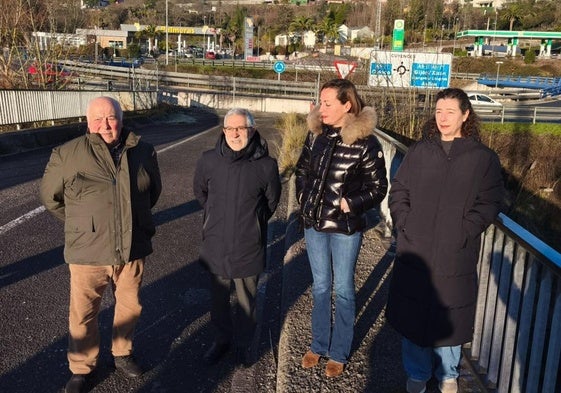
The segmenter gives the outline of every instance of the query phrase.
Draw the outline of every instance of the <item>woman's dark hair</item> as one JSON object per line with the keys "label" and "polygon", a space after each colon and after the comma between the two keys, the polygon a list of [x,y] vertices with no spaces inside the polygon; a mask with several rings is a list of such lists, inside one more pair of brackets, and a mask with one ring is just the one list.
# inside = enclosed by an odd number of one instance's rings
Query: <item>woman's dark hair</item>
{"label": "woman's dark hair", "polygon": [[360,113],[365,105],[362,99],[359,95],[354,84],[348,80],[344,79],[334,79],[327,82],[321,87],[320,92],[327,88],[331,88],[337,90],[337,98],[343,105],[347,102],[351,102],[351,107],[349,113],[356,115]]}
{"label": "woman's dark hair", "polygon": [[[469,114],[465,122],[462,123],[461,132],[462,137],[472,137],[479,141],[481,140],[479,131],[480,127],[480,120],[478,115],[474,111],[467,95],[461,88],[448,88],[438,92],[436,95],[435,103],[442,99],[454,99],[458,100],[460,109],[464,115],[469,110]],[[440,132],[438,129],[435,114],[433,114],[425,124],[422,129],[423,138],[429,139],[437,137],[440,138]]]}

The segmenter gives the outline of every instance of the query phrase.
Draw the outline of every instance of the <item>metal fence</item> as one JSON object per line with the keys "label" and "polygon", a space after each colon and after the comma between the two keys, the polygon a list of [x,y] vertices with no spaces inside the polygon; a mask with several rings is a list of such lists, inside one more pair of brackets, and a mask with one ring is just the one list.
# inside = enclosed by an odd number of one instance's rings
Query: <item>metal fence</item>
{"label": "metal fence", "polygon": [[133,111],[154,108],[158,104],[157,92],[143,91],[121,91],[117,92],[105,91],[93,91],[77,90],[57,91],[35,90],[0,90],[0,125],[16,125],[16,129],[20,129],[22,124],[44,121],[54,121],[60,119],[85,117],[87,104],[91,99],[103,95],[112,97],[119,101],[124,111]]}
{"label": "metal fence", "polygon": [[[474,335],[471,344],[463,346],[464,355],[489,392],[500,393],[561,393],[561,282],[561,254],[537,238],[504,214],[500,214],[493,224],[482,236],[482,245],[478,267],[479,285]],[[377,131],[377,136],[382,144],[390,172],[388,178],[393,177],[407,150],[405,146],[381,131]],[[381,207],[386,224],[391,228],[387,197]]]}
{"label": "metal fence", "polygon": [[509,122],[525,122],[534,124],[540,122],[561,122],[561,107],[552,107],[529,105],[522,105],[504,106],[498,109],[491,109],[483,105],[474,104],[473,107],[478,114],[484,116],[485,119],[498,121],[502,123]]}

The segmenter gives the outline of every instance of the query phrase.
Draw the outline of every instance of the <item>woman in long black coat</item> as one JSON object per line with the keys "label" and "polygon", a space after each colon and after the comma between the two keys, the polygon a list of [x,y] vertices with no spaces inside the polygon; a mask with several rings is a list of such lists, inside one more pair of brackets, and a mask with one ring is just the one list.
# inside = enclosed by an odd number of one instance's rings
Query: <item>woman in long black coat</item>
{"label": "woman in long black coat", "polygon": [[411,146],[391,183],[390,198],[390,209],[397,234],[397,252],[390,287],[387,309],[387,318],[394,328],[403,336],[402,351],[403,362],[407,376],[407,392],[420,393],[425,391],[427,381],[434,375],[440,382],[439,387],[442,392],[457,392],[457,379],[462,344],[472,340],[477,290],[477,265],[480,247],[480,234],[492,223],[499,211],[504,191],[500,162],[496,154],[479,141],[479,121],[464,90],[450,88],[437,93],[435,114],[424,127],[422,140]]}

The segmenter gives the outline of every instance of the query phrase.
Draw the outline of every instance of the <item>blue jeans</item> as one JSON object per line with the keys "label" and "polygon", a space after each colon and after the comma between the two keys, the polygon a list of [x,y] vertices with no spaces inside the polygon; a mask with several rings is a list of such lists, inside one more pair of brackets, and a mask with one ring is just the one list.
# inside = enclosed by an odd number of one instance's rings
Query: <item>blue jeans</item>
{"label": "blue jeans", "polygon": [[[312,352],[328,357],[340,363],[347,363],[351,348],[353,337],[355,314],[355,297],[354,274],[362,239],[362,232],[357,232],[351,235],[333,233],[319,232],[312,228],[305,229],[306,247],[313,277],[312,294],[314,303],[312,313],[312,343],[310,348]],[[332,285],[335,292],[335,319],[332,327],[332,293]]]}
{"label": "blue jeans", "polygon": [[434,369],[434,374],[437,380],[441,381],[458,378],[459,374],[458,368],[461,355],[461,345],[455,346],[433,347],[420,347],[409,340],[403,337],[402,342],[402,355],[405,372],[409,378],[419,381],[428,381],[432,376]]}

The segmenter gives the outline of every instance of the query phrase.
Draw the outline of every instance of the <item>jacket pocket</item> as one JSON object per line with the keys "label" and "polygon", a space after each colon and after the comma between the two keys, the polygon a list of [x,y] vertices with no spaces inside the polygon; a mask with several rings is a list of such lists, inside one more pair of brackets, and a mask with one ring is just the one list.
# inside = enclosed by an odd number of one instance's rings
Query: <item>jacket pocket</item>
{"label": "jacket pocket", "polygon": [[65,187],[65,198],[72,200],[98,199],[98,195],[113,184],[113,181],[111,177],[88,173],[78,172],[68,183]]}
{"label": "jacket pocket", "polygon": [[94,224],[92,216],[70,216],[65,219],[65,233],[95,232]]}
{"label": "jacket pocket", "polygon": [[100,234],[96,234],[96,230],[93,216],[70,216],[65,219],[64,229],[65,233],[65,245],[74,250],[85,249],[91,246],[95,239]]}

